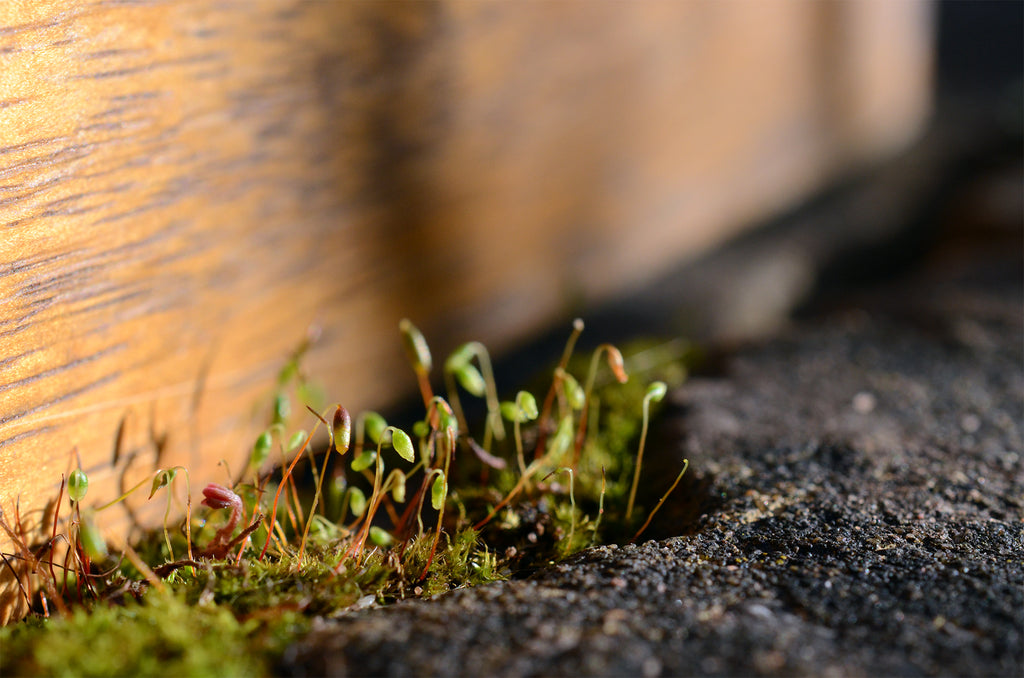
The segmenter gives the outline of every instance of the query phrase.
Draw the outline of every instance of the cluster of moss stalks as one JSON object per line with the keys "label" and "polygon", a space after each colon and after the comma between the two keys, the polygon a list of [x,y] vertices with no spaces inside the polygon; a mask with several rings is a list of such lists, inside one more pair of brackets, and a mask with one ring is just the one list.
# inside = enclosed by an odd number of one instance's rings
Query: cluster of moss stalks
{"label": "cluster of moss stalks", "polygon": [[[50,541],[32,549],[19,540],[19,527],[0,515],[0,525],[19,546],[0,565],[26,560],[41,584],[35,590],[18,580],[34,611],[25,621],[0,629],[0,675],[260,675],[269,673],[290,640],[307,630],[315,618],[504,578],[607,540],[636,539],[660,504],[644,511],[635,501],[650,405],[662,399],[668,384],[683,380],[686,349],[678,343],[639,346],[628,361],[614,345],[602,344],[588,359],[572,357],[583,323],[577,320],[549,385],[539,400],[525,389],[500,402],[486,349],[475,341],[459,347],[442,365],[447,398],[436,395],[431,386],[432,359],[425,338],[406,320],[399,328],[420,389],[426,413],[407,430],[388,424],[378,412],[362,412],[353,418],[342,405],[324,408],[321,392],[300,367],[305,346],[299,348],[281,371],[272,400],[269,424],[254,443],[247,468],[231,486],[211,482],[202,491],[204,509],[194,510],[187,468],[161,469],[111,504],[84,509],[89,478],[78,468],[61,485]],[[164,527],[116,554],[108,547],[101,530],[103,510],[138,491],[166,504]],[[461,400],[469,396],[481,403],[482,433],[471,435]],[[303,401],[313,430],[293,430],[292,400]],[[318,460],[311,447],[321,425],[327,433],[326,453]],[[71,506],[57,534],[58,513],[66,492]]]}

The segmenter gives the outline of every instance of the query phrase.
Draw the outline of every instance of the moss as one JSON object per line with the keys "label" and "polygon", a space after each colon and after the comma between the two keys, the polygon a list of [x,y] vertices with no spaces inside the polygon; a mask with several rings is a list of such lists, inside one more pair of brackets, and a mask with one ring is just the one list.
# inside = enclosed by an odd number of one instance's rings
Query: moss
{"label": "moss", "polygon": [[[560,458],[540,461],[527,489],[496,511],[521,480],[514,461],[505,470],[491,469],[484,484],[475,457],[459,452],[460,466],[443,467],[454,486],[448,494],[440,533],[428,498],[421,526],[410,539],[400,538],[418,523],[415,518],[394,529],[391,546],[354,548],[359,523],[345,524],[344,486],[328,485],[308,538],[303,538],[302,519],[293,521],[290,513],[302,495],[302,512],[310,512],[311,496],[284,492],[275,520],[278,539],[265,558],[256,555],[267,537],[266,523],[258,528],[236,564],[237,546],[227,549],[227,558],[167,566],[172,551],[179,559],[188,549],[181,531],[155,531],[136,546],[143,563],[165,563],[160,591],[153,589],[140,571],[126,561],[106,575],[90,577],[94,591],[87,604],[68,601],[75,611],[63,618],[35,619],[0,631],[1,675],[259,675],[268,673],[291,639],[307,630],[316,616],[331,616],[352,606],[433,595],[506,577],[513,571],[556,559],[631,529],[622,522],[624,499],[629,490],[644,393],[651,378],[677,384],[686,376],[679,350],[651,349],[651,342],[627,346],[626,355],[642,356],[649,366],[628,365],[634,377],[626,384],[595,382],[589,432],[573,473],[566,472],[575,454],[571,448]],[[288,416],[281,390],[290,382],[298,395],[311,390],[294,356],[282,374],[270,409],[272,426],[262,435],[285,440]],[[236,486],[246,516],[268,511],[277,489],[272,482],[265,483],[261,498],[250,483]],[[225,518],[214,514],[192,521],[194,551],[216,540]],[[493,451],[504,459],[515,459],[514,443],[510,436]],[[351,471],[346,482],[361,484],[372,505],[372,482]],[[581,382],[589,361],[588,355],[566,366]],[[317,471],[307,467],[306,486],[316,484]],[[439,457],[430,471],[440,475],[443,466]],[[410,487],[419,487],[421,481],[411,476]],[[218,497],[232,490],[214,488]],[[526,435],[535,444],[536,429]],[[480,519],[493,512],[492,522]],[[267,452],[260,443],[253,450]]]}
{"label": "moss", "polygon": [[271,622],[252,619],[241,622],[228,608],[213,604],[197,605],[188,603],[182,595],[152,591],[140,602],[131,601],[123,605],[98,604],[91,609],[79,608],[68,617],[40,620],[0,630],[0,644],[4,649],[0,666],[2,675],[100,676],[123,675],[152,676],[182,675],[195,676],[252,676],[265,674],[266,659],[279,652],[285,639],[309,625],[298,615],[285,613]]}

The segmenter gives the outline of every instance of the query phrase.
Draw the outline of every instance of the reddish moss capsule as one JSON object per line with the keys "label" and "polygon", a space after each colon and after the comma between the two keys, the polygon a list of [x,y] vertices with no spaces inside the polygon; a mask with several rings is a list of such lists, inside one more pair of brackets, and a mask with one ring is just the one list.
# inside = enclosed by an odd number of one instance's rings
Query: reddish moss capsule
{"label": "reddish moss capsule", "polygon": [[607,350],[607,358],[609,366],[618,381],[623,384],[628,381],[628,376],[625,370],[623,357],[620,351],[616,347],[608,345]]}
{"label": "reddish moss capsule", "polygon": [[242,507],[242,501],[240,497],[230,489],[216,483],[209,483],[202,491],[204,498],[201,505],[214,509]]}
{"label": "reddish moss capsule", "polygon": [[347,409],[340,405],[338,405],[335,411],[332,424],[333,435],[335,450],[342,454],[347,451],[350,445],[351,435],[351,418]]}

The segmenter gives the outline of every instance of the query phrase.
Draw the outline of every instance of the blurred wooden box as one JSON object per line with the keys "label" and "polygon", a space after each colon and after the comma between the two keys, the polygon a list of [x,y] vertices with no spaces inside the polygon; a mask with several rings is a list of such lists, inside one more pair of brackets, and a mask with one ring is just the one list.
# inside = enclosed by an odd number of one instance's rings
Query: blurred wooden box
{"label": "blurred wooden box", "polygon": [[[38,530],[76,449],[93,483],[87,503],[104,501],[158,467],[187,464],[194,486],[226,478],[220,459],[237,470],[266,418],[265,401],[277,370],[314,322],[324,330],[307,363],[332,397],[353,409],[380,406],[413,388],[395,328],[403,315],[417,321],[439,354],[463,340],[481,339],[498,351],[585,302],[636,286],[855,166],[896,151],[918,132],[929,106],[930,7],[923,2],[669,2],[635,3],[327,2],[3,3],[0,14],[0,508]],[[104,512],[104,525],[113,539],[126,521]],[[10,613],[19,596],[8,580],[3,605]]]}

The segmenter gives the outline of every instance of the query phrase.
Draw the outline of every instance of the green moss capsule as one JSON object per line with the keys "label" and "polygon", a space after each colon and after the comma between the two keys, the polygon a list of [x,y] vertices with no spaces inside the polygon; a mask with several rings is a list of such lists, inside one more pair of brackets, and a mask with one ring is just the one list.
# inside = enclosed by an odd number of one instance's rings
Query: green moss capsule
{"label": "green moss capsule", "polygon": [[486,392],[486,383],[479,370],[471,364],[466,364],[454,370],[454,374],[460,385],[468,392],[477,397],[484,397]]}
{"label": "green moss capsule", "polygon": [[378,413],[371,411],[367,411],[363,416],[364,425],[366,433],[375,444],[379,444],[388,425],[383,416]]}
{"label": "green moss capsule", "polygon": [[79,541],[84,551],[89,558],[94,561],[102,561],[107,558],[108,553],[107,546],[100,532],[96,526],[93,513],[91,511],[83,514],[79,526]]}
{"label": "green moss capsule", "polygon": [[275,424],[282,424],[286,422],[290,416],[291,412],[291,407],[290,400],[284,393],[280,393],[275,396],[273,422]]}
{"label": "green moss capsule", "polygon": [[474,344],[470,342],[461,345],[453,352],[446,361],[445,366],[446,370],[453,373],[458,369],[471,361],[474,355]]}
{"label": "green moss capsule", "polygon": [[527,391],[518,391],[516,398],[516,403],[522,413],[528,422],[537,418],[539,413],[536,401],[533,395]]}
{"label": "green moss capsule", "polygon": [[249,462],[250,468],[257,469],[261,467],[265,463],[269,456],[272,445],[272,434],[268,431],[264,431],[255,441]]}
{"label": "green moss capsule", "polygon": [[447,432],[454,436],[458,436],[458,424],[457,420],[450,410],[443,408],[438,408],[438,414],[440,430]]}
{"label": "green moss capsule", "polygon": [[443,472],[438,471],[437,475],[433,483],[431,493],[431,504],[435,510],[440,510],[444,504],[447,494],[447,480]]}
{"label": "green moss capsule", "polygon": [[389,546],[394,543],[394,539],[390,533],[378,526],[371,526],[369,532],[369,538],[374,544],[382,548]]}
{"label": "green moss capsule", "polygon": [[351,467],[355,472],[360,472],[370,467],[374,462],[376,458],[376,450],[366,450],[353,460]]}
{"label": "green moss capsule", "polygon": [[414,453],[414,449],[411,440],[407,434],[400,429],[392,427],[392,444],[394,448],[403,459],[409,462],[414,462],[415,458]]}
{"label": "green moss capsule", "polygon": [[76,469],[71,472],[67,482],[68,496],[72,502],[80,502],[86,496],[89,485],[88,475],[80,469]]}
{"label": "green moss capsule", "polygon": [[427,373],[432,369],[432,358],[426,341],[421,332],[407,319],[402,319],[399,325],[404,347],[410,362],[416,372]]}
{"label": "green moss capsule", "polygon": [[572,416],[566,416],[561,420],[554,436],[552,437],[549,449],[549,453],[553,459],[558,459],[568,451],[572,444],[574,431]]}
{"label": "green moss capsule", "polygon": [[305,430],[299,430],[292,435],[289,439],[285,450],[290,453],[300,447],[303,443],[308,435]]}
{"label": "green moss capsule", "polygon": [[349,508],[353,515],[357,517],[361,517],[366,509],[367,501],[364,492],[357,487],[351,487],[349,490]]}
{"label": "green moss capsule", "polygon": [[396,469],[392,472],[393,476],[393,484],[391,490],[392,497],[396,503],[404,503],[406,496],[406,476],[401,471]]}
{"label": "green moss capsule", "polygon": [[586,401],[586,396],[584,390],[572,375],[562,371],[563,387],[567,400],[571,408],[578,411],[583,409]]}
{"label": "green moss capsule", "polygon": [[516,403],[509,401],[503,401],[500,405],[500,411],[502,416],[507,420],[514,423],[525,421],[520,407]]}
{"label": "green moss capsule", "polygon": [[164,470],[158,470],[154,476],[149,497],[150,500],[158,490],[170,484],[175,478],[178,470],[176,469]]}
{"label": "green moss capsule", "polygon": [[663,382],[657,381],[650,384],[646,393],[646,398],[651,401],[655,402],[659,402],[663,399],[667,392],[667,385]]}

